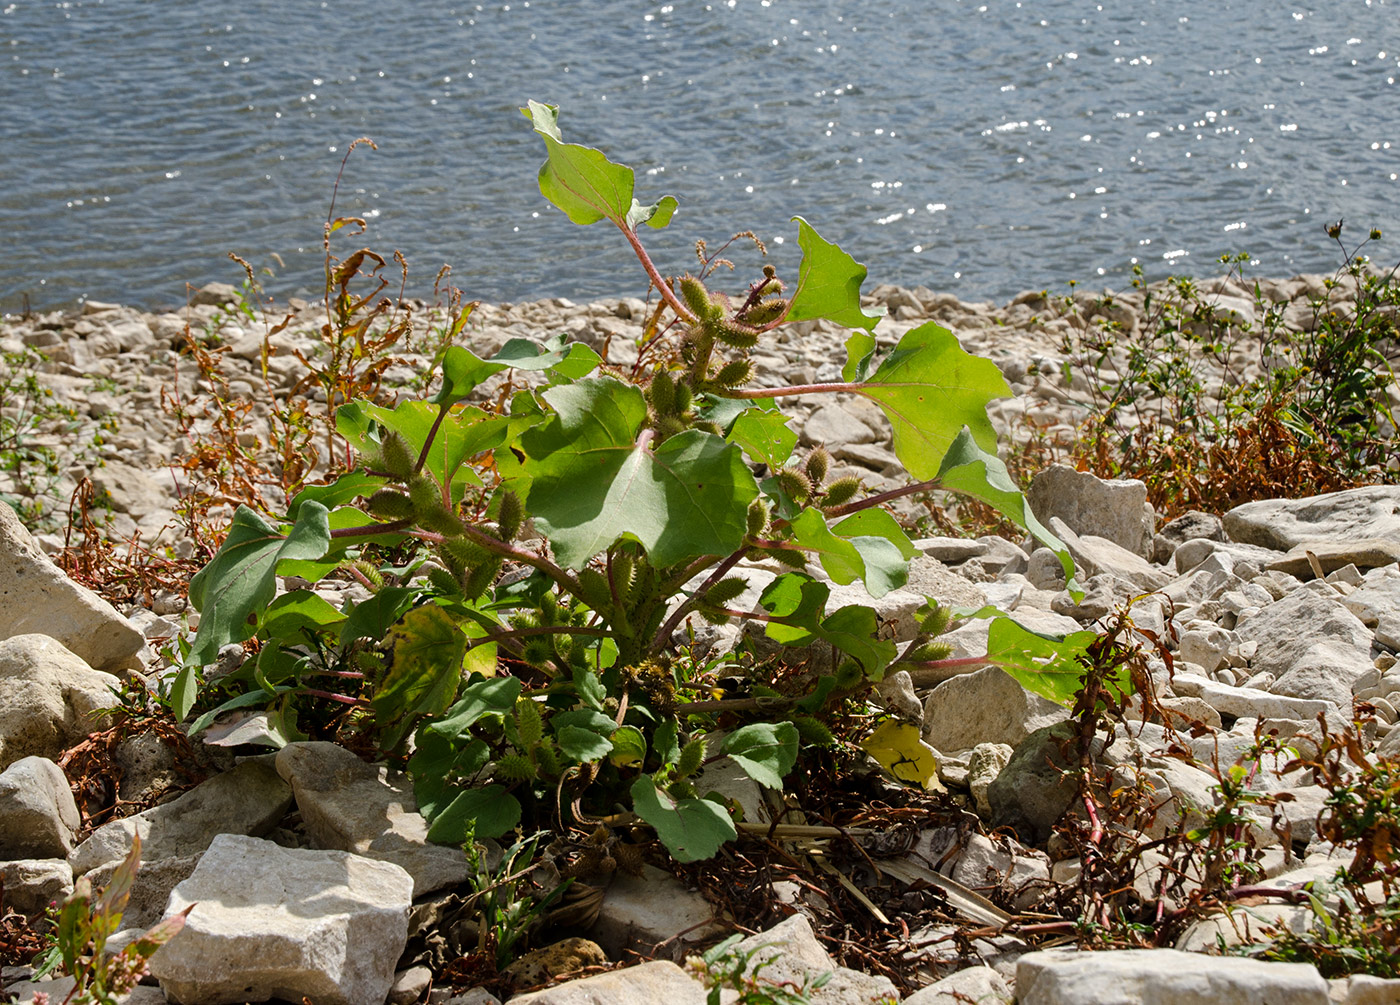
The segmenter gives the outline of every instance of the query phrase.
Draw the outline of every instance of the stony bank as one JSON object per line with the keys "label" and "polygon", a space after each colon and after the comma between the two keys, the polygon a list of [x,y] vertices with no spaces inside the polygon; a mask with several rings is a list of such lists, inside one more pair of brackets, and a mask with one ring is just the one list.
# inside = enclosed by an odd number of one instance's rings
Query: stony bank
{"label": "stony bank", "polygon": [[[193,903],[187,922],[124,1001],[210,1003],[272,1000],[330,1005],[704,1001],[724,962],[699,956],[728,932],[746,935],[729,953],[741,976],[717,1000],[836,1003],[1364,1003],[1400,1001],[1400,981],[1361,976],[1325,979],[1313,964],[1234,956],[1228,950],[1345,916],[1354,891],[1331,881],[1340,866],[1359,866],[1355,834],[1343,833],[1337,804],[1358,791],[1322,768],[1282,770],[1295,759],[1388,778],[1380,767],[1400,759],[1400,489],[1387,483],[1159,519],[1144,484],[1052,466],[1036,475],[1028,499],[1071,552],[1087,594],[1076,600],[1053,553],[1020,539],[936,537],[921,501],[901,499],[899,515],[924,530],[906,587],[872,599],[857,583],[832,592],[874,606],[893,639],[908,644],[926,597],[969,610],[991,603],[1033,631],[1058,636],[1109,623],[1126,610],[1143,651],[1139,700],[1071,764],[1080,719],[986,663],[988,622],[968,618],[943,636],[965,663],[956,673],[890,675],[871,696],[871,707],[914,725],[937,756],[940,793],[912,795],[874,772],[863,793],[899,811],[869,828],[726,781],[751,827],[716,863],[756,884],[744,905],[717,895],[713,873],[675,868],[652,846],[638,867],[578,877],[591,902],[531,933],[537,949],[479,988],[460,967],[481,935],[471,904],[473,866],[460,848],[431,844],[403,775],[339,745],[308,740],[276,748],[255,714],[233,714],[190,744],[159,728],[115,739],[95,789],[87,760],[122,687],[153,687],[168,669],[166,646],[199,623],[178,585],[87,589],[54,564],[75,541],[60,518],[80,484],[90,484],[97,533],[178,558],[199,552],[188,505],[197,496],[206,522],[228,518],[233,500],[198,496],[202,469],[183,463],[218,431],[209,386],[190,357],[188,332],[220,357],[226,397],[248,403],[237,443],[253,452],[275,439],[271,404],[293,393],[316,350],[321,307],[293,302],[291,322],[273,335],[231,287],[211,285],[167,313],[90,302],[79,312],[3,319],[0,348],[69,411],[26,435],[61,460],[43,477],[12,469],[4,489],[35,530],[0,506],[0,867],[8,932],[42,929],[45,905],[110,881],[138,836],[142,863],[110,952]],[[1072,338],[1098,317],[1128,337],[1147,328],[1143,294],[1058,298],[1033,290],[1005,305],[971,304],[929,291],[878,286],[867,301],[890,312],[874,333],[883,345],[930,318],[953,330],[966,350],[994,359],[1016,393],[988,410],[1006,442],[1070,444],[1095,406],[1082,369],[1127,365],[1127,343],[1090,362]],[[478,307],[464,336],[482,357],[516,336],[538,341],[562,333],[629,367],[648,304],[629,298],[578,305],[565,300]],[[852,396],[798,413],[796,432],[875,492],[905,484],[879,409]],[[1233,277],[1201,284],[1202,299],[1225,325],[1253,324],[1271,304],[1288,331],[1316,324],[1318,298],[1346,310],[1322,276],[1244,286]],[[821,321],[786,329],[774,354],[754,354],[759,385],[827,382],[841,373],[845,333]],[[1109,918],[1064,914],[1091,875],[1121,882],[1111,896],[1157,905],[1158,932],[1137,932],[1139,949],[1078,951]],[[1241,345],[1194,358],[1208,398],[1266,364]],[[1383,828],[1371,843],[1365,887],[1396,925],[1395,863]],[[431,375],[433,346],[427,341],[397,346],[383,384],[422,391]],[[32,967],[13,959],[1,979],[19,1001],[64,1000],[71,978],[30,981]],[[1081,770],[1124,797],[1117,816],[1086,821]],[[752,562],[744,606],[781,570]],[[332,579],[316,587],[333,604],[363,586]],[[700,641],[722,649],[738,635],[696,625]],[[1066,820],[1093,841],[1070,842]]]}

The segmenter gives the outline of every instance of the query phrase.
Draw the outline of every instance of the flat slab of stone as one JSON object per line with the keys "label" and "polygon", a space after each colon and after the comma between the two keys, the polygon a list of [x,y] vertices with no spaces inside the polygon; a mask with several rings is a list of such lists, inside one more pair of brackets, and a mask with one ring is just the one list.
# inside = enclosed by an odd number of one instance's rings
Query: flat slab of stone
{"label": "flat slab of stone", "polygon": [[1223,517],[1225,531],[1231,540],[1284,551],[1310,541],[1354,541],[1377,538],[1400,541],[1400,486],[1377,485],[1324,494],[1295,500],[1279,499],[1250,502],[1228,511]]}
{"label": "flat slab of stone", "polygon": [[708,993],[702,984],[692,978],[674,962],[658,960],[569,982],[539,991],[509,998],[511,1005],[659,1005],[705,1005]]}
{"label": "flat slab of stone", "polygon": [[1322,540],[1302,543],[1292,548],[1282,557],[1268,564],[1268,570],[1284,572],[1305,581],[1315,577],[1307,553],[1311,551],[1323,570],[1323,574],[1327,575],[1347,565],[1354,565],[1360,570],[1384,567],[1400,563],[1400,538],[1390,539],[1371,538],[1354,541],[1340,541]]}
{"label": "flat slab of stone", "polygon": [[660,943],[667,943],[666,949],[678,959],[684,958],[696,942],[720,933],[721,929],[714,921],[714,911],[700,894],[687,888],[673,876],[649,864],[640,877],[618,873],[608,887],[596,922],[587,935],[604,949],[612,959],[621,959],[629,949],[651,954]]}
{"label": "flat slab of stone", "polygon": [[1147,502],[1146,484],[1136,479],[1101,479],[1091,473],[1079,471],[1056,463],[1035,476],[1027,493],[1027,501],[1039,520],[1046,525],[1051,518],[1060,518],[1077,534],[1091,534],[1110,540],[1119,546],[1144,558],[1152,558],[1155,517]]}
{"label": "flat slab of stone", "polygon": [[1328,1005],[1328,984],[1311,965],[1266,962],[1240,957],[1217,957],[1165,949],[1094,952],[1055,950],[1027,954],[1017,962],[1016,985],[1018,1005]]}
{"label": "flat slab of stone", "polygon": [[0,502],[0,638],[35,633],[50,636],[95,669],[115,668],[126,662],[146,644],[143,635],[96,593],[72,581],[43,551],[8,505]]}
{"label": "flat slab of stone", "polygon": [[384,766],[365,763],[348,750],[331,742],[291,743],[276,754],[276,769],[291,787],[307,833],[319,847],[348,851],[401,866],[413,877],[415,896],[462,883],[471,871],[462,849],[428,842],[427,823],[418,811],[409,778]]}
{"label": "flat slab of stone", "polygon": [[406,944],[413,880],[398,866],[339,851],[288,849],[261,839],[239,835],[220,835],[210,846],[192,875],[173,890],[166,911],[167,917],[194,905],[183,929],[151,958],[151,970],[170,1000],[185,1005],[232,1005],[278,998],[297,1002],[306,997],[320,1005],[378,1005],[384,1001],[394,981],[396,964]]}
{"label": "flat slab of stone", "polygon": [[291,806],[292,790],[277,774],[268,756],[246,760],[230,771],[215,776],[176,799],[127,818],[106,823],[75,848],[68,859],[77,876],[103,865],[126,857],[134,834],[141,834],[143,861],[152,862],[201,854],[221,833],[260,836],[275,827]]}

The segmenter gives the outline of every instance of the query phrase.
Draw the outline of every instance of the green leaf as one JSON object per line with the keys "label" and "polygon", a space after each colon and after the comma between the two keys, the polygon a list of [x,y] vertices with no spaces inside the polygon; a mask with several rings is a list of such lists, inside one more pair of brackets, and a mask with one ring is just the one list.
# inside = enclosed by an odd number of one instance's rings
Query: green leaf
{"label": "green leaf", "polygon": [[659,838],[676,861],[683,863],[711,858],[726,841],[734,840],[737,835],[733,822],[725,808],[709,800],[688,798],[677,800],[658,788],[651,776],[642,775],[635,780],[630,788],[634,811],[657,832]]}
{"label": "green leaf", "polygon": [[408,762],[407,769],[414,782],[414,797],[420,812],[430,823],[455,795],[457,788],[452,779],[469,779],[489,763],[490,750],[485,740],[468,736],[465,743],[458,742],[440,733],[421,727],[415,736],[415,752]]}
{"label": "green leaf", "polygon": [[877,344],[874,337],[863,331],[855,331],[846,339],[847,361],[842,371],[842,379],[847,382],[863,382],[867,377]]}
{"label": "green leaf", "polygon": [[797,758],[799,741],[798,729],[790,722],[756,723],[742,727],[725,738],[721,751],[734,759],[751,778],[768,788],[781,790],[783,777],[793,768]]}
{"label": "green leaf", "polygon": [[435,404],[458,401],[489,377],[509,368],[531,371],[548,371],[565,380],[579,379],[596,369],[602,360],[595,351],[580,342],[568,343],[563,333],[540,341],[522,338],[511,338],[489,359],[483,359],[463,346],[451,346],[443,357],[443,386],[430,400]]}
{"label": "green leaf", "polygon": [[788,646],[806,646],[818,641],[825,641],[858,661],[870,679],[878,680],[898,652],[894,641],[877,639],[878,619],[873,608],[861,605],[846,605],[828,616],[821,617],[830,592],[826,585],[800,573],[787,573],[776,578],[760,595],[760,604],[772,613],[766,625],[766,634],[775,641]]}
{"label": "green leaf", "polygon": [[327,509],[312,500],[302,504],[297,520],[284,536],[248,507],[239,505],[227,537],[213,559],[190,580],[189,599],[202,616],[188,659],[194,664],[207,665],[215,660],[222,645],[247,640],[255,631],[255,613],[270,603],[275,596],[277,564],[284,559],[314,559],[323,556],[331,543]]}
{"label": "green leaf", "polygon": [[183,721],[190,713],[198,694],[198,681],[195,664],[186,664],[177,673],[170,689],[170,700],[178,720]]}
{"label": "green leaf", "polygon": [[650,206],[643,206],[634,198],[625,222],[629,229],[634,229],[639,224],[644,223],[654,229],[664,229],[669,223],[678,206],[676,198],[668,195]]}
{"label": "green leaf", "polygon": [[764,463],[775,469],[785,465],[798,441],[798,435],[788,427],[789,418],[777,409],[748,408],[739,414],[728,431],[726,439],[740,447],[752,460]]}
{"label": "green leaf", "polygon": [[361,470],[345,472],[330,484],[305,487],[294,496],[288,508],[288,520],[295,520],[303,503],[309,501],[316,501],[330,510],[349,503],[362,496],[368,496],[386,483],[384,478],[370,475]]}
{"label": "green leaf", "polygon": [[466,841],[469,831],[477,838],[499,838],[514,828],[521,818],[521,806],[517,799],[498,784],[491,784],[478,789],[467,790],[455,797],[433,820],[426,835],[428,840],[440,844],[459,845]]}
{"label": "green leaf", "polygon": [[837,245],[827,241],[801,216],[792,217],[799,225],[799,245],[803,252],[797,285],[786,320],[792,322],[811,319],[826,318],[848,328],[871,330],[884,313],[865,314],[860,305],[860,288],[867,275],[867,270]]}
{"label": "green leaf", "polygon": [[426,730],[453,739],[460,736],[483,717],[494,714],[503,714],[513,709],[521,690],[521,680],[511,677],[497,677],[471,684],[463,690],[460,698],[440,720],[427,726]]}
{"label": "green leaf", "polygon": [[[819,511],[807,507],[790,524],[796,542],[805,549],[817,553],[824,569],[834,582],[845,586],[858,578],[863,580],[871,596],[877,598],[905,584],[908,573],[908,560],[896,544],[883,536],[865,535],[852,539],[836,535],[827,525],[825,518]],[[873,527],[876,521],[867,521]]]}
{"label": "green leaf", "polygon": [[369,598],[356,605],[342,626],[339,636],[339,645],[344,646],[360,638],[383,639],[389,630],[413,604],[419,593],[416,589],[404,587],[385,587]]}
{"label": "green leaf", "polygon": [[219,716],[225,712],[248,707],[266,704],[277,696],[293,690],[291,686],[281,685],[274,688],[271,693],[260,689],[244,693],[228,700],[211,710],[202,714],[188,728],[187,735],[191,737],[197,736],[210,726]]}
{"label": "green leaf", "polygon": [[996,452],[996,433],[985,411],[988,402],[1012,394],[998,367],[991,361],[965,352],[951,332],[930,321],[907,332],[867,381],[853,385],[850,389],[878,403],[892,425],[894,449],[902,464],[917,480],[933,479],[950,447],[964,426],[969,428],[975,441],[988,451]]}
{"label": "green leaf", "polygon": [[[342,565],[350,551],[372,544],[393,547],[403,542],[407,536],[401,533],[380,533],[360,537],[332,538],[330,547],[322,557],[314,560],[284,559],[278,563],[278,576],[298,576],[314,584]],[[331,531],[352,527],[374,526],[378,523],[361,510],[351,506],[340,506],[329,513],[328,525]]]}
{"label": "green leaf", "polygon": [[386,749],[394,750],[418,717],[436,715],[446,711],[451,703],[460,679],[466,647],[466,637],[453,619],[438,606],[429,604],[408,611],[389,633],[387,640],[390,652],[389,668],[370,702],[382,732],[381,742]]}
{"label": "green leaf", "polygon": [[575,709],[555,713],[549,718],[550,726],[557,732],[564,728],[577,728],[586,730],[602,737],[608,737],[618,727],[613,719],[601,712],[590,709]]}
{"label": "green leaf", "polygon": [[1074,577],[1075,571],[1073,560],[1063,542],[1038,521],[1003,462],[995,453],[984,450],[977,444],[970,431],[964,428],[954,440],[943,460],[938,476],[939,485],[987,503],[1055,552],[1065,573],[1070,591],[1080,600],[1083,594]]}
{"label": "green leaf", "polygon": [[920,728],[914,724],[892,719],[881,724],[872,735],[861,743],[861,747],[874,758],[896,779],[918,785],[931,791],[943,788],[938,781],[938,764],[936,751],[923,741]]}
{"label": "green leaf", "polygon": [[[582,726],[566,725],[556,729],[555,734],[561,750],[569,758],[579,763],[589,763],[600,760],[611,753],[612,747],[609,737]],[[615,724],[610,721],[609,725],[615,728]]]}
{"label": "green leaf", "polygon": [[653,748],[663,765],[675,765],[679,759],[680,747],[678,736],[678,727],[675,719],[665,719],[654,731],[652,741]]}
{"label": "green leaf", "polygon": [[759,491],[739,449],[708,433],[689,429],[653,449],[637,437],[647,414],[641,390],[611,378],[592,378],[546,390],[544,397],[557,413],[549,421],[526,432],[519,442],[530,460],[525,469],[532,479],[527,505],[540,531],[549,538],[559,563],[574,570],[624,536],[642,543],[653,565],[664,568],[701,555],[726,554],[741,546],[746,527],[746,510]]}
{"label": "green leaf", "polygon": [[647,752],[646,741],[641,731],[634,726],[622,726],[613,732],[610,739],[612,749],[608,756],[611,763],[615,766],[621,768],[641,767]]}
{"label": "green leaf", "polygon": [[657,227],[665,226],[675,209],[676,201],[669,197],[651,207],[642,208],[633,200],[634,174],[631,168],[611,162],[597,149],[563,142],[558,126],[558,108],[531,100],[522,112],[531,120],[537,133],[544,139],[549,156],[539,171],[539,186],[542,194],[576,224],[585,225],[608,219],[624,229],[632,229],[635,223],[645,221]]}
{"label": "green leaf", "polygon": [[919,552],[905,532],[891,514],[882,509],[869,508],[842,519],[832,527],[832,531],[839,536],[854,540],[860,537],[875,537],[882,538],[891,544],[904,560],[913,559]]}
{"label": "green leaf", "polygon": [[[1098,637],[1094,631],[1074,632],[1062,637],[1032,632],[989,606],[975,613],[973,617],[993,617],[989,629],[987,661],[1000,667],[1026,689],[1065,706],[1073,706],[1078,691],[1082,688],[1086,669],[1081,660],[1087,649]],[[1132,693],[1130,672],[1121,665],[1104,682],[1124,698]]]}
{"label": "green leaf", "polygon": [[578,698],[589,708],[601,713],[607,694],[599,674],[588,668],[580,668],[573,670],[573,681]]}
{"label": "green leaf", "polygon": [[318,630],[330,627],[345,620],[345,616],[322,597],[307,590],[295,590],[276,598],[261,615],[258,631],[261,636],[268,639],[288,639],[304,641],[303,633],[305,629]]}

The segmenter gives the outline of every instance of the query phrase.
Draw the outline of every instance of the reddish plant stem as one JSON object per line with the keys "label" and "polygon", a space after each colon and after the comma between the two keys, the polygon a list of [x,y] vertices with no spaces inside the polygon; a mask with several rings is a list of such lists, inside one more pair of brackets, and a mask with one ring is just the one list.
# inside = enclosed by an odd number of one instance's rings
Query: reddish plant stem
{"label": "reddish plant stem", "polygon": [[630,244],[635,254],[650,278],[652,283],[679,318],[688,323],[693,323],[697,320],[695,316],[679,299],[663,279],[634,231],[622,223],[618,223],[619,228]]}
{"label": "reddish plant stem", "polygon": [[608,630],[584,626],[537,626],[526,628],[504,630],[469,639],[467,645],[468,651],[481,645],[518,638],[543,635],[574,634],[598,637],[606,637],[614,634]]}
{"label": "reddish plant stem", "polygon": [[907,496],[932,490],[938,487],[939,480],[935,478],[899,488],[885,491],[860,500],[824,509],[824,515],[829,519],[847,515]]}
{"label": "reddish plant stem", "polygon": [[[721,561],[718,565],[696,590],[693,596],[680,604],[657,631],[649,647],[650,652],[655,653],[661,650],[685,616],[694,609],[697,599],[722,579],[727,572],[741,559],[744,549],[740,549]],[[696,569],[695,573],[686,576],[686,580],[701,570]],[[695,565],[686,568],[687,573]]]}

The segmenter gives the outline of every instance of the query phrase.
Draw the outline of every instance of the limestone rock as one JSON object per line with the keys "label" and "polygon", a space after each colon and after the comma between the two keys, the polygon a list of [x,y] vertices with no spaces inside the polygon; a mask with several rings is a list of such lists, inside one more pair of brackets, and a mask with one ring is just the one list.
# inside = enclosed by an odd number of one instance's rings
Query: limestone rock
{"label": "limestone rock", "polygon": [[1352,974],[1346,981],[1346,991],[1341,1005],[1393,1005],[1400,1000],[1400,980],[1382,978],[1364,974]]}
{"label": "limestone rock", "polygon": [[1180,695],[1189,695],[1201,698],[1223,715],[1232,718],[1275,718],[1299,720],[1305,722],[1314,721],[1319,713],[1327,715],[1331,724],[1340,729],[1343,722],[1350,721],[1339,717],[1337,708],[1325,701],[1280,695],[1254,688],[1232,686],[1189,674],[1178,673],[1173,680],[1173,689]]}
{"label": "limestone rock", "polygon": [[1011,826],[1026,843],[1037,844],[1048,838],[1054,825],[1069,808],[1077,791],[1077,784],[1062,749],[1077,735],[1072,723],[1060,722],[1035,731],[1017,745],[1010,760],[989,787],[987,793],[993,827]]}
{"label": "limestone rock", "polygon": [[1154,536],[1152,559],[1159,565],[1169,560],[1180,545],[1188,540],[1201,539],[1216,541],[1223,541],[1225,537],[1221,518],[1212,514],[1192,510],[1186,512],[1163,525]]}
{"label": "limestone rock", "polygon": [[1341,641],[1324,639],[1311,644],[1268,689],[1275,693],[1300,698],[1327,701],[1335,705],[1344,713],[1349,713],[1352,700],[1352,688],[1355,681],[1372,668],[1368,653],[1362,652]]}
{"label": "limestone rock", "polygon": [[1277,499],[1246,503],[1227,512],[1223,518],[1225,531],[1231,540],[1286,551],[1297,545],[1313,541],[1355,541],[1373,538],[1400,540],[1400,486],[1376,485],[1330,493],[1295,500]]}
{"label": "limestone rock", "polygon": [[1091,534],[1078,535],[1059,518],[1050,518],[1050,528],[1062,539],[1078,567],[1087,578],[1103,573],[1110,573],[1131,583],[1143,592],[1155,591],[1165,586],[1172,579],[1167,572],[1154,566],[1144,558],[1106,538]]}
{"label": "limestone rock", "polygon": [[588,934],[613,959],[621,959],[629,949],[651,954],[659,947],[681,960],[696,943],[719,933],[721,928],[714,921],[714,911],[705,899],[669,874],[648,864],[640,877],[617,873],[607,889],[597,920]]}
{"label": "limestone rock", "polygon": [[978,812],[985,817],[990,815],[991,809],[987,794],[988,788],[1009,762],[1014,750],[1011,745],[1003,743],[980,743],[972,749],[968,759],[968,770],[967,783]]}
{"label": "limestone rock", "polygon": [[1016,972],[1017,1001],[1022,1005],[1328,1005],[1328,985],[1311,965],[1267,962],[1237,957],[1217,957],[1166,949],[1095,952],[1052,950],[1028,954],[1019,959]]}
{"label": "limestone rock", "polygon": [[1314,572],[1306,553],[1311,552],[1318,561],[1325,576],[1351,564],[1362,570],[1394,566],[1400,559],[1400,539],[1381,539],[1373,538],[1353,541],[1312,541],[1297,545],[1266,567],[1271,570],[1287,573],[1305,581],[1313,578]]}
{"label": "limestone rock", "polygon": [[0,863],[0,882],[3,886],[5,907],[25,915],[40,915],[50,903],[61,903],[73,890],[73,873],[67,863],[61,859],[19,859]]}
{"label": "limestone rock", "polygon": [[1346,608],[1327,584],[1311,583],[1294,590],[1282,599],[1238,620],[1234,630],[1242,641],[1258,641],[1258,649],[1251,663],[1252,669],[1282,675],[1289,670],[1319,641],[1334,641],[1357,651],[1368,663],[1372,634],[1359,619]]}
{"label": "limestone rock", "polygon": [[0,504],[0,637],[9,638],[37,632],[56,640],[93,668],[103,670],[123,665],[143,647],[145,638],[106,601],[93,592],[69,579],[46,555],[7,504]]}
{"label": "limestone rock", "polygon": [[1007,744],[1013,747],[1037,730],[1069,717],[1064,707],[1028,691],[998,667],[989,667],[972,673],[956,676],[938,685],[925,701],[923,737],[930,745],[941,751],[971,749],[983,743]]}
{"label": "limestone rock", "polygon": [[1092,534],[1106,539],[1144,559],[1152,558],[1155,517],[1147,501],[1147,487],[1142,481],[1122,479],[1107,480],[1056,463],[1035,476],[1027,494],[1029,506],[1043,524],[1058,517],[1077,534]]}
{"label": "limestone rock", "polygon": [[672,961],[657,960],[650,962],[573,981],[536,992],[511,997],[510,1005],[655,1005],[663,1002],[667,1005],[706,1005],[707,990]]}
{"label": "limestone rock", "polygon": [[337,851],[286,849],[258,838],[226,834],[216,837],[193,874],[172,892],[167,910],[169,916],[195,904],[182,931],[151,958],[151,971],[171,1000],[186,1005],[228,1005],[277,997],[298,1002],[305,996],[321,1005],[363,1005],[383,1002],[392,985],[397,961],[407,943],[407,919],[413,880],[399,866]]}
{"label": "limestone rock", "polygon": [[973,966],[956,972],[916,992],[903,1000],[903,1005],[1011,1005],[1014,1000],[1006,981],[989,966]]}
{"label": "limestone rock", "polygon": [[800,914],[794,914],[770,929],[744,939],[734,947],[741,954],[754,951],[746,972],[751,973],[763,963],[762,976],[769,981],[788,982],[801,986],[805,980],[827,973],[832,975],[826,984],[809,992],[811,1005],[873,1005],[898,994],[890,980],[882,976],[872,976],[837,965],[818,941],[808,919]]}
{"label": "limestone rock", "polygon": [[64,773],[53,761],[32,755],[16,761],[0,773],[0,859],[63,858],[72,850],[74,835],[81,826],[81,818]]}
{"label": "limestone rock", "polygon": [[276,773],[268,756],[248,759],[229,772],[219,774],[173,800],[130,817],[114,820],[102,826],[75,848],[68,859],[76,875],[82,875],[106,863],[123,859],[131,847],[133,834],[141,835],[143,860],[147,862],[186,857],[204,852],[219,835],[228,834],[261,836],[276,826],[291,805],[291,790]]}
{"label": "limestone rock", "polygon": [[[171,893],[176,886],[190,877],[200,861],[202,853],[170,858],[146,859],[143,847],[143,860],[133,882],[126,908],[123,913],[122,923],[124,927],[143,931],[155,924],[163,917]],[[106,887],[120,862],[107,862],[86,874],[96,888]]]}
{"label": "limestone rock", "polygon": [[428,843],[426,822],[418,811],[409,777],[384,767],[366,764],[347,749],[328,742],[291,743],[276,754],[276,769],[292,788],[306,831],[319,847],[347,851],[399,865],[413,876],[415,896],[460,883],[469,875],[470,869],[462,849]]}
{"label": "limestone rock", "polygon": [[[0,770],[26,756],[58,757],[64,749],[88,736],[95,729],[94,713],[117,704],[112,689],[119,687],[119,679],[109,674],[93,670],[86,662],[48,635],[26,634],[0,640]],[[5,507],[0,506],[0,535],[3,529]]]}

